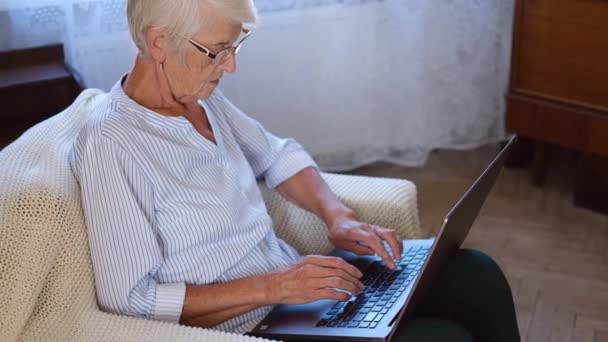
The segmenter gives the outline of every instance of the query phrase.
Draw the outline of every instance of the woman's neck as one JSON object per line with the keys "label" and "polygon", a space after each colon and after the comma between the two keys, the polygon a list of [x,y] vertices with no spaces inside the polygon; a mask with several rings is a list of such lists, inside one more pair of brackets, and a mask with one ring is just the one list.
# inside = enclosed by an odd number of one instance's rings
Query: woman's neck
{"label": "woman's neck", "polygon": [[163,115],[170,116],[184,116],[196,126],[200,124],[201,115],[204,119],[206,116],[202,107],[197,102],[189,103],[180,103],[174,98],[163,71],[161,67],[151,59],[147,59],[138,55],[131,71],[128,75],[123,85],[123,90],[127,96],[140,105]]}

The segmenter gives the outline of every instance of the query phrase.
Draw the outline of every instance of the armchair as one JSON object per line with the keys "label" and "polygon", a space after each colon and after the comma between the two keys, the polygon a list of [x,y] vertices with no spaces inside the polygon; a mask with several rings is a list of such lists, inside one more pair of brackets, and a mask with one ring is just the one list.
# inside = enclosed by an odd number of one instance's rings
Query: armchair
{"label": "armchair", "polygon": [[[108,99],[100,90],[87,90],[66,110],[28,130],[23,136],[0,152],[0,308],[0,341],[217,341],[222,342],[263,340],[207,329],[187,327],[169,323],[115,315],[100,311],[95,298],[94,279],[78,185],[71,172],[67,157],[75,138],[95,104]],[[403,238],[415,238],[421,235],[419,228],[415,186],[408,181],[327,174],[322,174],[332,189],[366,221],[397,229]],[[302,254],[327,253],[332,247],[328,240],[323,223],[315,216],[286,201],[279,195],[260,184],[266,202],[274,221],[278,235],[296,247]]]}

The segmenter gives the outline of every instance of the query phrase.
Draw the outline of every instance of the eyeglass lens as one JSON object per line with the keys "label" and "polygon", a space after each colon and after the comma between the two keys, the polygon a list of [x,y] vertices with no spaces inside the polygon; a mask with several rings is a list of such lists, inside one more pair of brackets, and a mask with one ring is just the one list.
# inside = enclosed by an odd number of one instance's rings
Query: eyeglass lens
{"label": "eyeglass lens", "polygon": [[213,61],[215,65],[219,65],[222,64],[228,60],[235,53],[235,49],[234,48],[230,48],[220,52]]}

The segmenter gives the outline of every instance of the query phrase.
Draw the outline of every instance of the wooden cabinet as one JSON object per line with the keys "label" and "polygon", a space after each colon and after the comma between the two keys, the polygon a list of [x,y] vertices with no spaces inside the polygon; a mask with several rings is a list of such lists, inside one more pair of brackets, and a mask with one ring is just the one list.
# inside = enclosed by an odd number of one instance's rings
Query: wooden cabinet
{"label": "wooden cabinet", "polygon": [[[608,188],[601,189],[602,184],[607,184],[606,180],[597,177],[608,177],[608,168],[605,173],[598,172],[598,165],[607,166],[603,159],[608,157],[608,0],[516,0],[511,76],[511,82],[508,97],[507,130],[536,141],[540,154],[545,149],[538,144],[549,143],[576,149],[582,153],[577,178],[586,182],[576,182],[575,201],[590,208],[608,212],[608,200],[602,199],[601,203],[595,203],[598,191],[608,196]],[[592,170],[596,181],[584,176],[588,170]]]}
{"label": "wooden cabinet", "polygon": [[26,129],[56,113],[61,111],[71,104],[82,89],[64,62],[63,46],[58,45],[37,47],[11,51],[0,51],[0,102],[2,106],[0,112],[2,123],[0,127],[0,150],[19,136]]}

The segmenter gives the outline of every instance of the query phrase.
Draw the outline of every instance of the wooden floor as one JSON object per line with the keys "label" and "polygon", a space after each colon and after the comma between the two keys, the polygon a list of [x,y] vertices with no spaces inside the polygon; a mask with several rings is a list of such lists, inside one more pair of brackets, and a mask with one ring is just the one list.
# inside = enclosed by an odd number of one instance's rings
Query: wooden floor
{"label": "wooden floor", "polygon": [[[524,169],[505,169],[487,201],[466,242],[466,246],[480,249],[493,256],[504,269],[513,290],[523,342],[560,342],[564,341],[591,342],[608,342],[608,217],[575,207],[572,203],[572,184],[575,155],[565,154],[550,163],[545,184],[542,188],[531,185],[529,172]],[[422,226],[431,234],[437,230],[447,210],[480,173],[497,151],[494,145],[468,152],[440,151],[433,153],[427,165],[423,168],[409,169],[386,164],[375,164],[355,171],[356,174],[410,179],[417,184],[419,193],[419,207]]]}

